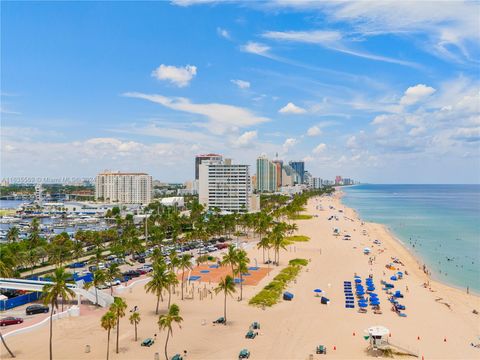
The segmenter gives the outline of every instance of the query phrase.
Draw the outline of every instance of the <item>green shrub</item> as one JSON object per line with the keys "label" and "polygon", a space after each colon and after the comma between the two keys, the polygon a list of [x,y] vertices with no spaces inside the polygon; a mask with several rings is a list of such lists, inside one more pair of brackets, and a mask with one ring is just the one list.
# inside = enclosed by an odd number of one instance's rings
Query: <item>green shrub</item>
{"label": "green shrub", "polygon": [[293,259],[289,261],[289,265],[293,266],[297,265],[303,266],[307,266],[308,264],[308,260],[304,259],[296,258],[298,259]]}
{"label": "green shrub", "polygon": [[300,214],[296,215],[293,215],[289,217],[289,219],[294,220],[308,220],[313,218],[313,216],[312,215],[304,214]]}
{"label": "green shrub", "polygon": [[251,299],[250,298],[249,304],[255,306],[267,306],[269,307],[275,305],[278,301],[283,291],[286,287],[298,274],[302,266],[306,266],[309,262],[305,259],[294,259],[289,262],[289,266],[281,270],[279,274],[257,294]]}
{"label": "green shrub", "polygon": [[292,242],[308,242],[310,239],[310,237],[303,235],[296,235],[294,236],[290,236],[285,238],[287,241]]}

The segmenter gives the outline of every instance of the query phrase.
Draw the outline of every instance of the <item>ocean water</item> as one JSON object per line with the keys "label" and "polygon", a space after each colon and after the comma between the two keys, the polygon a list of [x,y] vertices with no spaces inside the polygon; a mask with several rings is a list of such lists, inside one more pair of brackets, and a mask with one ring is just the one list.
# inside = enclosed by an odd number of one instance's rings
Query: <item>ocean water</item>
{"label": "ocean water", "polygon": [[400,241],[404,243],[428,268],[435,279],[463,289],[467,287],[480,294],[480,185],[372,185],[367,184],[342,188],[345,194],[343,201],[345,205],[357,210],[363,220],[386,225]]}

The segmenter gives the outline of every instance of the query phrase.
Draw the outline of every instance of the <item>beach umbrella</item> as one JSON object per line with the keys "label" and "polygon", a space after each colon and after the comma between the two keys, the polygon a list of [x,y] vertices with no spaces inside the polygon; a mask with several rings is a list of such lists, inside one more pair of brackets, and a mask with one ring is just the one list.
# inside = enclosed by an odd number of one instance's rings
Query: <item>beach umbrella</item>
{"label": "beach umbrella", "polygon": [[355,281],[355,283],[361,283],[361,279],[357,278],[353,281]]}
{"label": "beach umbrella", "polygon": [[368,304],[366,303],[359,303],[358,306],[362,308],[368,307]]}
{"label": "beach umbrella", "polygon": [[374,292],[370,293],[370,296],[373,297],[378,297],[378,294],[376,293],[372,293]]}
{"label": "beach umbrella", "polygon": [[397,280],[397,277],[396,276],[392,276],[391,275],[390,280],[395,281]]}
{"label": "beach umbrella", "polygon": [[355,275],[354,278],[357,279],[361,279],[361,277],[357,275]]}
{"label": "beach umbrella", "polygon": [[379,299],[371,299],[370,302],[371,305],[379,305],[380,303]]}
{"label": "beach umbrella", "polygon": [[362,291],[358,291],[357,290],[356,295],[363,295],[366,294]]}
{"label": "beach umbrella", "polygon": [[312,290],[316,293],[321,293],[322,291],[322,290],[317,288],[317,289]]}

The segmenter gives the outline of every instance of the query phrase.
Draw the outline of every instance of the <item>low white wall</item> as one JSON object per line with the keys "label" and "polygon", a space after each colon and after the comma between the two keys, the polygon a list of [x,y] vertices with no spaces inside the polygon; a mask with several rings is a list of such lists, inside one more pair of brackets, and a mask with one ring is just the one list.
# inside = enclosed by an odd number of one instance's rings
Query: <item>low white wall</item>
{"label": "low white wall", "polygon": [[[50,315],[48,317],[39,322],[27,327],[22,328],[14,330],[3,335],[4,338],[20,334],[29,332],[48,324],[50,320]],[[53,320],[55,320],[72,316],[80,316],[80,310],[78,306],[72,306],[72,307],[63,312],[54,314],[52,317]]]}

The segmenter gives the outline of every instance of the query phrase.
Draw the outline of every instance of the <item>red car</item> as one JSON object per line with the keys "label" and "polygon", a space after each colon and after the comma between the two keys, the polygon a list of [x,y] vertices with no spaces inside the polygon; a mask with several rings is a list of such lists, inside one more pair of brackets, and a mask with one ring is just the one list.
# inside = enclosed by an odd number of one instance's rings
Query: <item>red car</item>
{"label": "red car", "polygon": [[23,319],[22,318],[14,317],[6,317],[1,319],[0,320],[0,326],[4,326],[18,324],[23,323]]}

